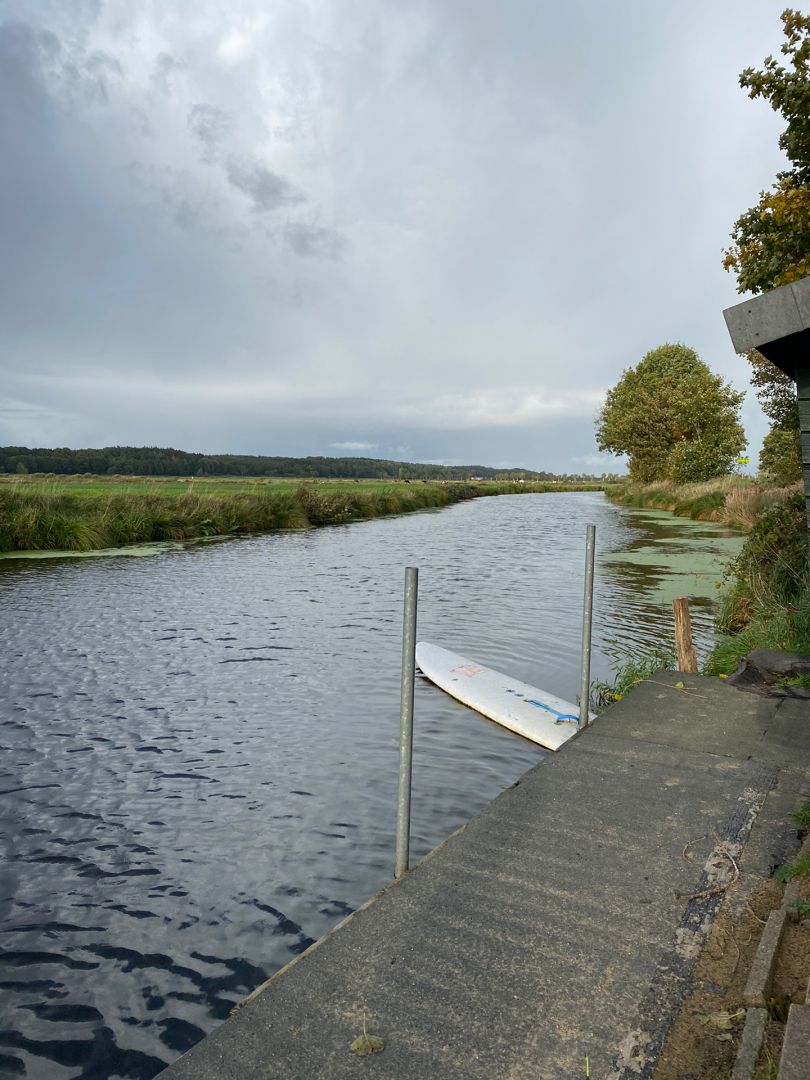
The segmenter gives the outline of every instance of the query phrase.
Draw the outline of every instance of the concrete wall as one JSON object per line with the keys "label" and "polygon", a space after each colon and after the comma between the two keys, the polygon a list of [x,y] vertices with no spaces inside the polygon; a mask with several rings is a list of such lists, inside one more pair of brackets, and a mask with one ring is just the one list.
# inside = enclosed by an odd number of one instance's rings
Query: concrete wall
{"label": "concrete wall", "polygon": [[799,409],[801,436],[802,456],[808,528],[810,532],[810,365],[797,367],[797,390]]}

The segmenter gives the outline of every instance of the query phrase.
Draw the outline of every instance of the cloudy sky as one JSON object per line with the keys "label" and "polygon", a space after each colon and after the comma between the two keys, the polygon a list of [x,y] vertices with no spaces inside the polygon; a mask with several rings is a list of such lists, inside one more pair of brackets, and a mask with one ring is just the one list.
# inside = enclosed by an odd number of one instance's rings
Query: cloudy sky
{"label": "cloudy sky", "polygon": [[[191,450],[301,455],[354,453],[411,460],[599,471],[611,463],[595,454],[592,419],[607,388],[648,350],[666,341],[684,341],[740,389],[747,386],[747,368],[730,346],[720,311],[740,298],[720,259],[732,223],[781,168],[780,119],[738,88],[738,73],[779,49],[781,0],[566,0],[74,0],[0,0],[0,443],[48,446],[169,445]],[[750,393],[743,415],[754,454],[767,428]]]}

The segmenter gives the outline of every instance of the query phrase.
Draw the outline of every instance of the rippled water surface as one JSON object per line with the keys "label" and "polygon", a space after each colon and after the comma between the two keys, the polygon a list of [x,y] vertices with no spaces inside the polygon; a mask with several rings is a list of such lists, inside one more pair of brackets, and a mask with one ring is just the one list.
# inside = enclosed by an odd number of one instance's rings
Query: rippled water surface
{"label": "rippled water surface", "polygon": [[[0,1077],[148,1079],[225,1018],[233,1004],[382,886],[392,876],[403,566],[420,566],[419,635],[574,701],[578,684],[584,525],[597,523],[599,557],[593,678],[607,677],[611,657],[670,636],[669,591],[712,596],[720,562],[740,543],[710,526],[614,506],[597,493],[485,498],[444,510],[302,533],[282,534],[164,552],[153,557],[0,562],[0,827],[6,852],[0,873]],[[412,852],[421,856],[543,756],[542,751],[489,723],[422,681],[417,685]],[[710,619],[708,599],[694,609],[699,652],[708,646]]]}

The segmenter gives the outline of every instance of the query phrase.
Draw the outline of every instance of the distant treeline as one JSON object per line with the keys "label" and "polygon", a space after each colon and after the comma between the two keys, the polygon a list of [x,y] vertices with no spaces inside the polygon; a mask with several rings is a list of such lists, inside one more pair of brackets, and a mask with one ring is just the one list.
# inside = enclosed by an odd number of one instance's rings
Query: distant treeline
{"label": "distant treeline", "polygon": [[0,450],[0,473],[32,473],[161,476],[233,476],[410,479],[443,480],[500,479],[550,480],[556,478],[553,473],[519,469],[505,470],[482,466],[448,466],[354,457],[309,457],[303,458],[237,455],[212,455],[155,447],[112,447],[74,450],[66,448],[50,449],[3,446]]}

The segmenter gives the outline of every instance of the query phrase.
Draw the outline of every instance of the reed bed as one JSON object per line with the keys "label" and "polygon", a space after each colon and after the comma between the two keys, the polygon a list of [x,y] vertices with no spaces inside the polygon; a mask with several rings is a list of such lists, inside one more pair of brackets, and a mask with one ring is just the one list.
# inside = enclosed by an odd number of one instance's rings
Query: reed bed
{"label": "reed bed", "polygon": [[696,520],[712,521],[747,532],[753,527],[761,514],[772,507],[785,502],[801,488],[800,484],[782,488],[756,482],[748,477],[729,475],[700,483],[678,486],[665,481],[644,485],[624,485],[608,494],[624,505],[666,510]]}
{"label": "reed bed", "polygon": [[167,494],[151,489],[143,492],[117,493],[89,499],[58,484],[0,484],[0,551],[89,551],[147,542],[257,533],[337,524],[445,506],[478,496],[521,493],[540,489],[540,485],[440,483],[398,484],[383,488],[346,485],[339,488],[325,488],[311,481],[294,486],[215,494],[197,494],[191,485],[180,494]]}

